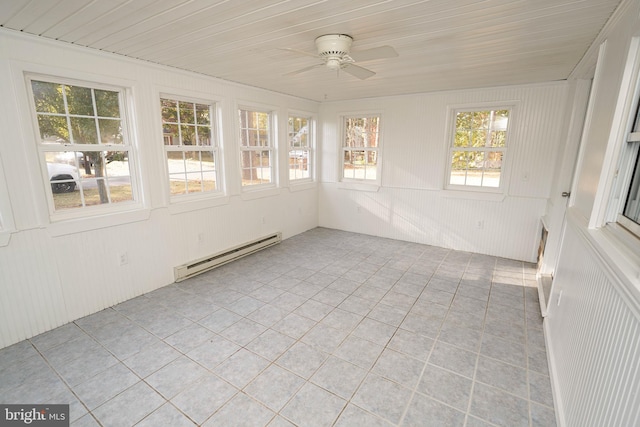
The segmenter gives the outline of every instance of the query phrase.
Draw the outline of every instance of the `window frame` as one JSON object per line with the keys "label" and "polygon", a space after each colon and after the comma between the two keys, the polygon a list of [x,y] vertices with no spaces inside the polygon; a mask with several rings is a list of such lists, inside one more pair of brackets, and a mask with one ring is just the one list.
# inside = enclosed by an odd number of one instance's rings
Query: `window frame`
{"label": "window frame", "polygon": [[[105,215],[118,214],[135,211],[141,211],[144,206],[144,202],[139,179],[138,155],[135,130],[132,125],[133,121],[131,115],[132,89],[121,83],[105,83],[88,79],[25,71],[23,75],[31,118],[36,152],[38,156],[38,162],[45,193],[51,223],[60,223],[68,220],[105,218]],[[32,84],[33,80],[60,85],[66,85],[114,92],[118,92],[120,126],[122,130],[122,144],[77,144],[72,142],[49,146],[42,144]],[[129,172],[128,176],[131,188],[131,201],[102,203],[91,205],[85,205],[68,209],[56,210],[46,159],[46,153],[80,152],[81,151],[106,152],[111,151],[126,151]],[[74,158],[74,165],[80,170],[79,162]],[[65,119],[72,115],[65,109]],[[96,115],[94,119],[98,121],[100,116]]]}
{"label": "window frame", "polygon": [[[383,115],[381,112],[373,111],[372,112],[352,113],[345,113],[340,116],[341,125],[340,130],[339,168],[339,181],[344,183],[372,185],[377,186],[381,186],[382,164],[383,131]],[[346,145],[347,121],[349,119],[373,118],[378,117],[377,140],[377,147],[361,147],[351,148]],[[375,179],[366,178],[345,177],[345,153],[349,151],[355,151],[376,152],[376,158]]]}
{"label": "window frame", "polygon": [[[277,119],[277,110],[273,107],[251,103],[238,103],[235,109],[236,131],[239,158],[238,163],[239,181],[241,193],[249,193],[269,189],[274,189],[278,187],[278,170]],[[248,130],[241,127],[242,122],[240,118],[241,111],[268,114],[267,126],[268,146],[244,146],[242,142],[242,134],[243,130]],[[251,184],[243,184],[243,153],[248,152],[256,152],[259,151],[269,151],[270,182]]]}
{"label": "window frame", "polygon": [[[158,117],[160,118],[163,150],[164,165],[166,180],[166,192],[168,195],[170,204],[175,204],[206,199],[215,199],[225,196],[225,192],[221,136],[219,115],[220,111],[219,101],[178,94],[165,91],[161,91],[158,96],[158,100],[160,104],[158,111]],[[162,108],[161,104],[163,99],[179,102],[184,102],[209,106],[211,145],[169,145],[165,144],[164,125],[166,124],[162,118]],[[190,152],[188,151],[211,152],[213,156],[214,169],[216,186],[216,190],[177,194],[171,194],[170,182],[170,175],[168,157],[168,152]],[[177,123],[179,127],[181,123]]]}
{"label": "window frame", "polygon": [[[512,102],[498,102],[496,103],[487,103],[468,105],[450,106],[448,116],[450,121],[447,140],[446,161],[444,189],[449,190],[491,194],[501,194],[506,192],[507,186],[506,177],[508,152],[511,136],[513,133],[513,126],[515,106]],[[467,150],[460,150],[464,147],[455,147],[455,139],[457,131],[457,114],[460,112],[471,112],[496,111],[499,110],[508,110],[508,123],[505,135],[505,142],[504,147],[471,147]],[[452,162],[452,157],[454,151],[465,151],[502,152],[502,157],[500,171],[500,181],[497,187],[488,186],[463,184],[451,184]]]}
{"label": "window frame", "polygon": [[[291,185],[298,185],[315,182],[315,159],[316,157],[315,142],[316,117],[312,114],[307,112],[293,111],[289,111],[287,117],[287,172],[288,180]],[[307,144],[304,148],[294,147],[289,126],[289,121],[292,119],[307,119]],[[292,151],[307,151],[307,159],[308,177],[296,178],[291,178],[290,160]]]}
{"label": "window frame", "polygon": [[635,37],[631,43],[628,62],[630,67],[629,71],[632,75],[628,79],[628,99],[624,108],[622,121],[623,133],[619,136],[617,145],[618,155],[617,162],[613,171],[613,177],[609,199],[607,206],[604,223],[620,225],[623,230],[636,238],[640,238],[640,225],[628,218],[623,214],[628,197],[631,190],[632,181],[636,168],[640,171],[640,37]]}
{"label": "window frame", "polygon": [[640,174],[640,100],[636,99],[637,105],[634,129],[629,130],[626,143],[622,150],[618,172],[620,179],[620,200],[615,221],[637,237],[640,238],[640,222],[636,222],[624,215],[624,211],[634,183],[632,180],[638,176],[635,174]]}

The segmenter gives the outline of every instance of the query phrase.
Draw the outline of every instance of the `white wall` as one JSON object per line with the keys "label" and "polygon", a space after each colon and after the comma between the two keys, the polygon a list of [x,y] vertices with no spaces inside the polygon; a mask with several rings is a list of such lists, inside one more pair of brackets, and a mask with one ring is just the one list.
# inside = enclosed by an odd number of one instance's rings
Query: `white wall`
{"label": "white wall", "polygon": [[[553,231],[561,242],[552,295],[544,325],[559,426],[628,426],[640,424],[640,310],[640,244],[625,231],[606,224],[603,214],[610,202],[607,197],[617,164],[616,147],[624,143],[618,136],[624,134],[628,117],[620,113],[633,99],[632,90],[623,78],[632,37],[640,36],[640,2],[623,0],[621,5],[593,45],[589,54],[594,57],[601,52],[592,87],[572,196],[569,205],[563,235],[559,227]],[[606,47],[600,51],[603,42]]]}
{"label": "white wall", "polygon": [[[249,196],[241,193],[235,117],[237,103],[256,103],[272,107],[278,116],[278,142],[286,144],[287,115],[290,110],[317,113],[319,104],[313,102],[72,46],[39,39],[0,29],[0,159],[2,163],[0,170],[0,216],[4,229],[0,233],[0,348],[125,300],[173,282],[173,267],[274,231],[282,231],[284,239],[317,226],[318,199],[316,185],[293,188],[288,184],[286,167],[280,169],[278,190]],[[35,135],[32,124],[24,76],[25,71],[79,79],[91,82],[116,83],[131,88],[136,151],[140,165],[143,205],[137,212],[83,221],[50,222],[46,201],[45,185],[41,179]],[[227,196],[218,201],[170,206],[164,171],[158,100],[159,91],[195,96],[216,101],[221,106],[224,166]],[[120,266],[116,255],[127,251],[129,264]],[[288,156],[284,148],[279,154],[279,163],[287,166]],[[198,234],[203,234],[204,242],[198,242]]]}
{"label": "white wall", "polygon": [[[540,218],[544,216],[558,150],[564,143],[561,138],[568,87],[565,82],[537,85],[468,90],[340,102],[325,102],[320,107],[322,154],[319,223],[323,226],[528,261],[535,261],[539,237]],[[505,190],[503,196],[444,190],[448,157],[449,107],[497,105],[514,105],[504,170]],[[377,112],[381,114],[382,149],[381,158],[382,170],[381,187],[376,191],[360,191],[339,183],[340,115],[360,112]]]}

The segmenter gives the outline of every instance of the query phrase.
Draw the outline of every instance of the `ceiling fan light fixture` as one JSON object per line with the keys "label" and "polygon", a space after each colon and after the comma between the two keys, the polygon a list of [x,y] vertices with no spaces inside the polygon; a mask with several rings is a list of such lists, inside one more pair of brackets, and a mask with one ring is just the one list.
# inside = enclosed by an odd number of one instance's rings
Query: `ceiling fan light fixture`
{"label": "ceiling fan light fixture", "polygon": [[340,58],[349,54],[350,48],[353,41],[352,37],[342,34],[329,34],[318,37],[315,41],[319,56],[324,57],[336,57]]}
{"label": "ceiling fan light fixture", "polygon": [[289,76],[295,75],[319,67],[324,67],[332,71],[336,71],[343,70],[347,73],[361,80],[371,77],[376,73],[357,64],[357,62],[397,57],[397,52],[390,46],[382,46],[358,51],[351,54],[350,51],[353,40],[351,36],[344,34],[326,34],[316,38],[315,42],[317,49],[317,54],[291,49],[286,49],[291,51],[321,59],[322,63],[313,65],[285,74]]}
{"label": "ceiling fan light fixture", "polygon": [[341,62],[339,57],[331,57],[327,59],[326,64],[327,68],[331,69],[332,70],[337,70],[341,68]]}

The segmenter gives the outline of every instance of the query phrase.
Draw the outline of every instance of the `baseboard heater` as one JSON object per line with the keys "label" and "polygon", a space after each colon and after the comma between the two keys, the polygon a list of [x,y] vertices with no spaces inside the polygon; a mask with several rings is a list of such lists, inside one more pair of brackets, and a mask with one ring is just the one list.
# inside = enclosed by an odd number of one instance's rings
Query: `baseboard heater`
{"label": "baseboard heater", "polygon": [[179,282],[193,276],[220,266],[279,243],[282,241],[281,231],[273,234],[236,246],[219,253],[212,255],[175,267],[174,270],[175,281]]}

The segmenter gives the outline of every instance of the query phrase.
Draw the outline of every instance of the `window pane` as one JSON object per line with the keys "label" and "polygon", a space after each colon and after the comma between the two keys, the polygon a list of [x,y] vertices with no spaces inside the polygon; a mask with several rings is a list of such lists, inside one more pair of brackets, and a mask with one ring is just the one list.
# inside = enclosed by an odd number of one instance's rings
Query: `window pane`
{"label": "window pane", "polygon": [[378,147],[378,133],[379,117],[367,117],[363,118],[345,118],[345,147],[355,148],[362,147]]}
{"label": "window pane", "polygon": [[467,152],[463,151],[454,151],[452,157],[452,162],[450,180],[450,184],[457,185],[465,185],[466,181],[466,171],[468,167],[468,163]]}
{"label": "window pane", "polygon": [[476,131],[472,131],[472,140],[471,142],[473,147],[482,147],[486,145],[487,143],[487,132],[484,130],[474,130]]}
{"label": "window pane", "polygon": [[293,150],[289,152],[289,177],[291,180],[309,178],[310,174],[308,161],[309,161],[309,150]]}
{"label": "window pane", "polygon": [[467,152],[467,162],[468,166],[466,180],[466,185],[477,186],[481,186],[483,177],[484,167],[484,152]]}
{"label": "window pane", "polygon": [[209,125],[211,124],[210,113],[210,108],[208,105],[200,104],[196,104],[196,120],[197,124],[202,125]]}
{"label": "window pane", "polygon": [[188,151],[184,152],[185,166],[187,172],[200,172],[200,151]]}
{"label": "window pane", "polygon": [[66,117],[60,116],[38,115],[38,124],[42,143],[50,144],[53,143],[70,143]]}
{"label": "window pane", "polygon": [[487,152],[486,155],[485,169],[483,183],[482,185],[486,187],[491,187],[498,188],[500,185],[501,173],[501,169],[503,157],[503,152]]}
{"label": "window pane", "polygon": [[269,151],[241,151],[242,161],[242,180],[243,185],[251,185],[267,183],[271,182],[270,154]]}
{"label": "window pane", "polygon": [[166,99],[160,99],[162,114],[162,121],[165,123],[177,123],[178,121],[177,105],[177,101]]}
{"label": "window pane", "polygon": [[252,163],[254,152],[250,151],[241,151],[241,161],[242,181],[242,185],[251,185],[256,184],[255,179],[255,171]]}
{"label": "window pane", "polygon": [[185,102],[179,102],[179,113],[180,123],[185,124],[195,124],[194,111],[194,104]]}
{"label": "window pane", "polygon": [[121,125],[121,121],[118,119],[98,119],[98,123],[100,130],[100,139],[102,144],[123,144],[123,139]]}
{"label": "window pane", "polygon": [[67,94],[67,101],[69,112],[70,114],[88,116],[93,116],[94,114],[92,92],[90,88],[75,86],[67,86],[68,89]]}
{"label": "window pane", "polygon": [[95,89],[95,97],[97,112],[98,116],[106,117],[120,118],[119,103],[119,96],[118,92],[101,90]]}
{"label": "window pane", "polygon": [[309,122],[307,118],[295,117],[289,117],[289,142],[291,147],[308,147],[308,142]]}
{"label": "window pane", "polygon": [[203,185],[200,172],[192,172],[187,174],[187,193],[199,193],[203,191]]}
{"label": "window pane", "polygon": [[214,153],[209,151],[201,151],[200,153],[202,165],[201,164],[202,170],[215,170],[215,166]]}
{"label": "window pane", "polygon": [[178,125],[172,124],[163,124],[163,135],[164,145],[173,145],[175,146],[180,145],[179,132]]}
{"label": "window pane", "polygon": [[170,195],[176,195],[187,194],[186,175],[184,174],[178,174],[174,175],[169,175],[170,183]]}
{"label": "window pane", "polygon": [[[67,153],[47,153],[47,167],[51,183],[55,210],[61,210],[84,206],[124,202],[134,200],[132,190],[129,165],[126,152],[92,152],[84,154],[79,152],[69,152]],[[76,159],[67,161],[77,162],[79,169],[74,165],[59,162],[74,155]]]}
{"label": "window pane", "polygon": [[201,160],[202,176],[204,191],[214,191],[217,189],[216,180],[217,179],[215,169],[215,158],[213,152],[203,151],[201,154]]}
{"label": "window pane", "polygon": [[490,111],[477,111],[472,113],[472,118],[471,125],[473,129],[488,129],[488,121],[487,119],[489,115]]}
{"label": "window pane", "polygon": [[76,190],[80,183],[80,175],[74,157],[77,154],[74,152],[48,152],[45,157],[49,182],[51,183],[51,189],[54,196],[54,202],[56,199],[56,194],[68,193],[72,193]]}
{"label": "window pane", "polygon": [[67,192],[53,192],[53,196],[54,208],[57,211],[81,207],[83,206],[82,200],[82,196],[80,190],[76,187],[75,191]]}
{"label": "window pane", "polygon": [[182,145],[196,145],[195,126],[183,125],[181,125],[180,128],[181,131]]}
{"label": "window pane", "polygon": [[345,150],[344,167],[343,176],[346,178],[363,179],[367,179],[367,166],[372,167],[368,154],[364,151],[354,150]]}
{"label": "window pane", "polygon": [[257,169],[257,176],[263,183],[267,183],[271,182],[270,151],[262,151],[259,155],[259,166]]}
{"label": "window pane", "polygon": [[460,130],[456,132],[454,144],[455,147],[467,147],[470,145],[471,137],[470,132],[466,131],[467,130],[461,131]]}
{"label": "window pane", "polygon": [[36,112],[56,113],[65,114],[64,102],[62,92],[62,85],[54,83],[35,81],[31,81],[35,104]]}
{"label": "window pane", "polygon": [[491,133],[491,137],[490,146],[492,147],[505,147],[506,143],[506,131],[495,131]]}
{"label": "window pane", "polygon": [[76,117],[70,117],[70,119],[73,141],[76,144],[97,144],[98,142],[96,127],[96,122],[94,118]]}
{"label": "window pane", "polygon": [[638,154],[636,158],[636,162],[632,180],[630,185],[629,190],[625,204],[623,215],[636,223],[640,224],[640,154]]}
{"label": "window pane", "polygon": [[269,135],[269,114],[267,113],[243,110],[239,110],[240,122],[240,128],[241,146],[251,146],[255,147],[260,146],[270,146]]}
{"label": "window pane", "polygon": [[203,146],[210,146],[211,144],[211,128],[207,126],[197,126],[198,145]]}

